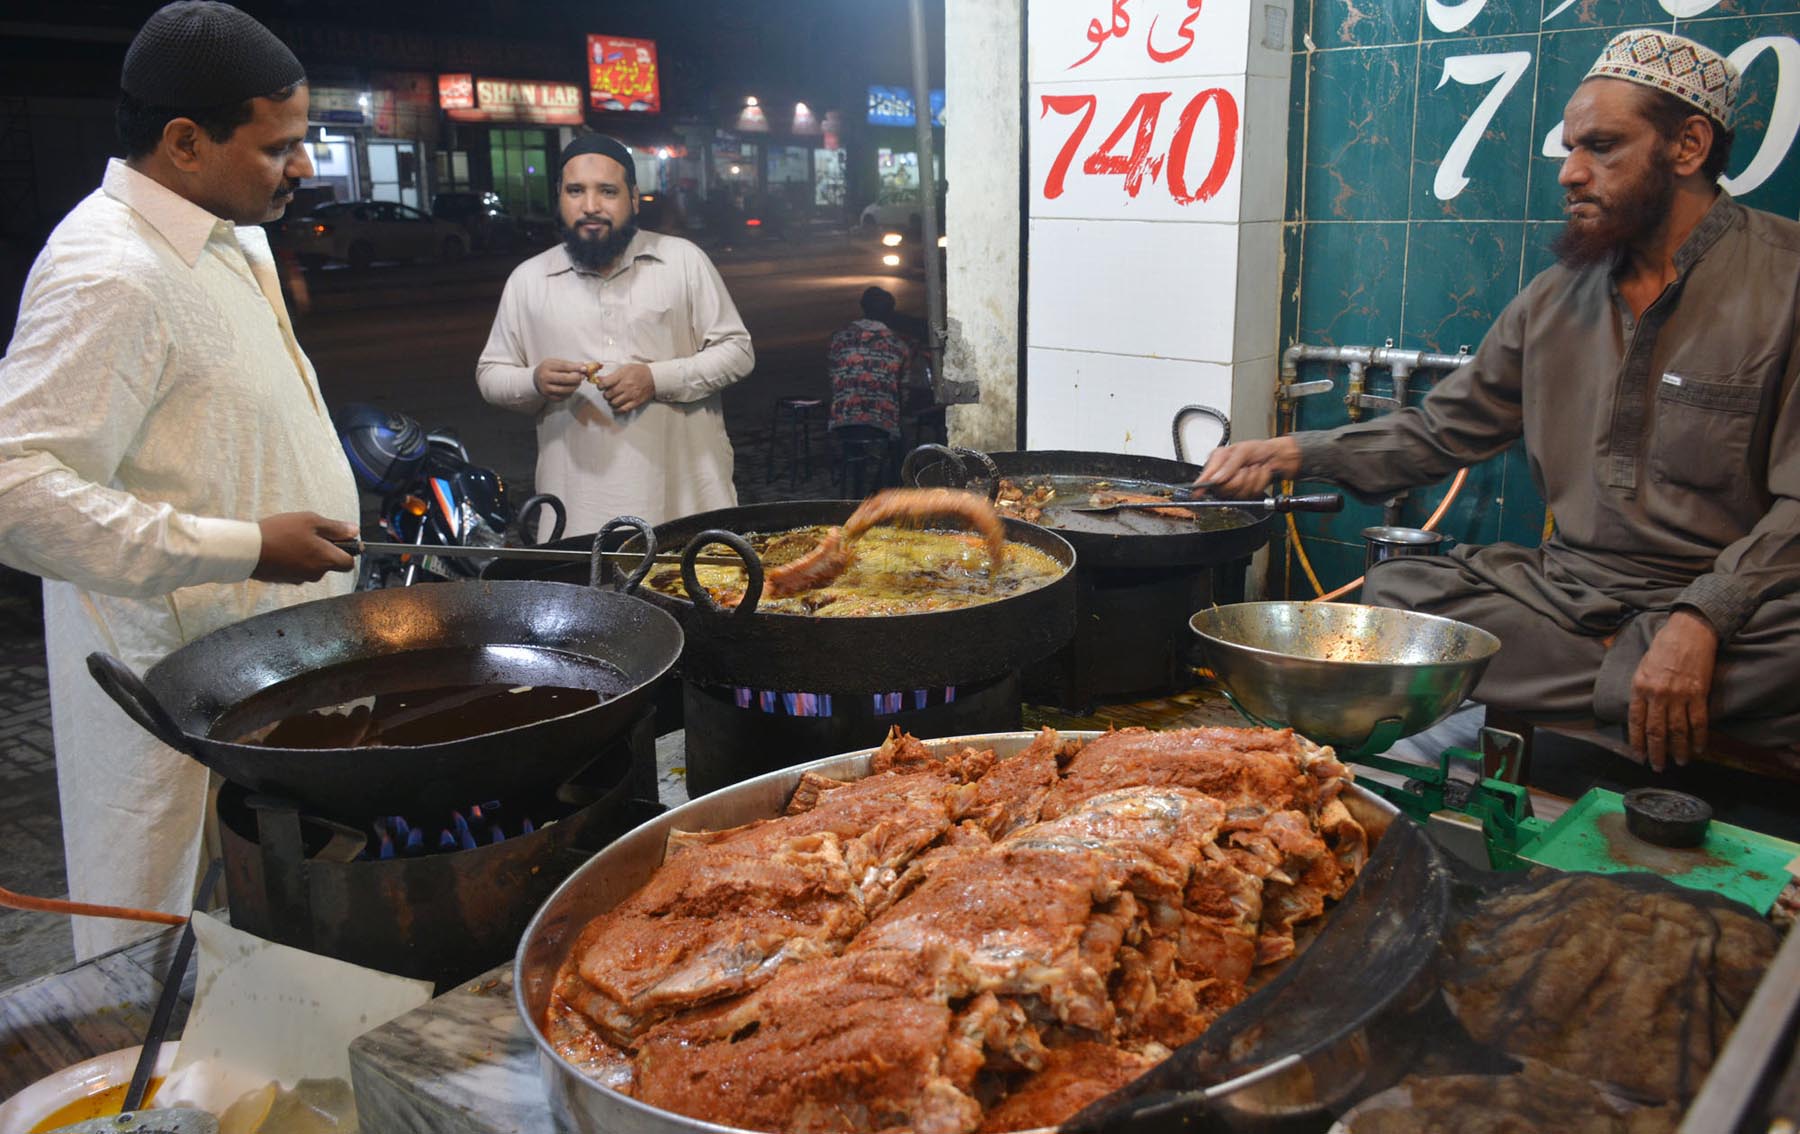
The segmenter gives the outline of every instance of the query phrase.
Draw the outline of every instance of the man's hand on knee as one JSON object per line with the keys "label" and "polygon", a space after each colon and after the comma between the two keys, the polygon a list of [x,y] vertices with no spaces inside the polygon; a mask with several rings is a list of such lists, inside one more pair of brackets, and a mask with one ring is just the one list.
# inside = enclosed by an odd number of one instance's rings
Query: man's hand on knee
{"label": "man's hand on knee", "polygon": [[1632,747],[1655,771],[1663,771],[1670,759],[1682,766],[1707,749],[1708,703],[1718,648],[1718,634],[1705,618],[1692,611],[1679,608],[1656,634],[1634,674],[1628,718],[1628,738]]}

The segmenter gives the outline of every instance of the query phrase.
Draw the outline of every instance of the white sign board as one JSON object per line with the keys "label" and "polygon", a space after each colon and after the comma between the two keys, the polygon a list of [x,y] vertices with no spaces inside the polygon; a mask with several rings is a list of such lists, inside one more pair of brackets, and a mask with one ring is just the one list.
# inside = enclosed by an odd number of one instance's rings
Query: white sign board
{"label": "white sign board", "polygon": [[[1230,406],[1235,365],[1274,353],[1275,294],[1253,298],[1268,310],[1266,344],[1246,352],[1240,289],[1245,255],[1274,256],[1280,218],[1267,205],[1282,198],[1287,82],[1254,65],[1272,57],[1285,69],[1286,44],[1259,53],[1252,41],[1252,21],[1277,13],[1285,30],[1286,4],[1204,3],[1200,0],[1033,0],[1028,7],[1029,267],[1027,327],[1027,445],[1032,448],[1094,449],[1173,455],[1168,425],[1176,409],[1193,402]],[[1272,130],[1273,139],[1252,138],[1251,130]],[[1245,155],[1260,140],[1260,160]]]}

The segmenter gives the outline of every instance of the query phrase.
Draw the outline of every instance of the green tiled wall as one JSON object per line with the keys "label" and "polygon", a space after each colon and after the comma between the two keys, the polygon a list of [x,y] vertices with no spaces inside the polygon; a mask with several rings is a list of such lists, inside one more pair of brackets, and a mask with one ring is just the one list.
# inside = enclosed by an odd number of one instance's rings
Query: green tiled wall
{"label": "green tiled wall", "polygon": [[[1552,259],[1547,249],[1561,226],[1560,160],[1541,156],[1543,142],[1591,62],[1616,31],[1641,25],[1672,29],[1727,53],[1760,37],[1800,37],[1800,0],[1722,0],[1691,18],[1676,18],[1669,8],[1691,11],[1706,0],[1488,0],[1462,28],[1446,33],[1433,25],[1424,0],[1299,0],[1296,4],[1282,300],[1283,344],[1384,345],[1451,353],[1477,345],[1503,306]],[[1537,543],[1546,517],[1521,447],[1474,468],[1441,528],[1456,541]],[[1362,528],[1382,521],[1380,508],[1350,502],[1342,514],[1299,518],[1304,543],[1325,588],[1335,587],[1362,573]],[[1472,84],[1444,78],[1446,58],[1485,57],[1457,66],[1495,75],[1508,56],[1517,78],[1489,119],[1464,169],[1469,182],[1449,201],[1432,191],[1447,149],[1504,78]],[[1777,53],[1765,49],[1746,70],[1731,174],[1742,175],[1762,145],[1781,76]],[[1795,144],[1770,176],[1740,199],[1785,216],[1800,216],[1800,146]],[[1322,430],[1345,422],[1344,369],[1304,363],[1302,378],[1334,377],[1338,391],[1302,400],[1297,427]],[[1313,592],[1282,538],[1276,542],[1269,583],[1273,593],[1309,598]],[[1401,521],[1418,526],[1438,504],[1447,484],[1413,493]],[[1796,48],[1786,95],[1800,99],[1800,48]],[[1460,19],[1480,0],[1451,1],[1437,10]],[[1386,371],[1373,371],[1372,392],[1388,393]],[[1438,374],[1415,376],[1414,391],[1420,394]]]}

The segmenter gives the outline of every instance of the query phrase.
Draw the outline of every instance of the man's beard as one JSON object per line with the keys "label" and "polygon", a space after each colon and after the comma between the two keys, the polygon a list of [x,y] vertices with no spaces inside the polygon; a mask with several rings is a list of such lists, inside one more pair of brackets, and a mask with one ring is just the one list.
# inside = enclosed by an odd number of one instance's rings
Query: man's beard
{"label": "man's beard", "polygon": [[558,229],[571,260],[581,269],[594,272],[602,270],[619,258],[638,231],[634,217],[628,218],[622,225],[611,228],[605,236],[597,238],[585,238],[578,229],[568,225],[558,216]]}
{"label": "man's beard", "polygon": [[1648,242],[1660,230],[1667,218],[1675,191],[1675,178],[1671,162],[1659,154],[1652,157],[1651,165],[1640,178],[1623,188],[1612,201],[1603,201],[1590,197],[1571,198],[1570,203],[1591,202],[1599,206],[1599,214],[1592,220],[1581,220],[1571,217],[1553,243],[1552,250],[1562,264],[1577,270],[1612,261],[1622,252]]}

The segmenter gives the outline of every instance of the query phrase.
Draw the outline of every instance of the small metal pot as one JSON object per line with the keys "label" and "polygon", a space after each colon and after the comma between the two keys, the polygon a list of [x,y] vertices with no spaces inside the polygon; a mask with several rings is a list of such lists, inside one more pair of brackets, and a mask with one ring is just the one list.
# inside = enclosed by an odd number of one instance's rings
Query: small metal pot
{"label": "small metal pot", "polygon": [[1447,537],[1442,533],[1400,526],[1373,526],[1363,529],[1362,534],[1366,542],[1365,573],[1379,562],[1393,558],[1445,554]]}

